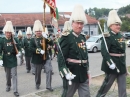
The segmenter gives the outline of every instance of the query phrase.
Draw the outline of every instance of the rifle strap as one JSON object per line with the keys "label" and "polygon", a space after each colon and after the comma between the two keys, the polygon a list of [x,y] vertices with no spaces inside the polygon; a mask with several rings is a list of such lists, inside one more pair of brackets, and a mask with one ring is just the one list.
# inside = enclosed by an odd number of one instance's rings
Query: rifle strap
{"label": "rifle strap", "polygon": [[38,43],[37,45],[36,37],[34,37],[34,41],[37,48],[38,48]]}

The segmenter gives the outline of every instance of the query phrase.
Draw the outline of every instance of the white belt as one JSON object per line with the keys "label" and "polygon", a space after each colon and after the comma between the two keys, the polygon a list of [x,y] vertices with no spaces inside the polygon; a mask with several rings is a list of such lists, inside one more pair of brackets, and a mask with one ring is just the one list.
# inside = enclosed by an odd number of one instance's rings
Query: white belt
{"label": "white belt", "polygon": [[68,62],[77,63],[87,63],[87,60],[80,60],[68,58],[67,59]]}
{"label": "white belt", "polygon": [[125,56],[125,54],[120,54],[112,53],[108,53],[112,56],[117,56],[118,57]]}

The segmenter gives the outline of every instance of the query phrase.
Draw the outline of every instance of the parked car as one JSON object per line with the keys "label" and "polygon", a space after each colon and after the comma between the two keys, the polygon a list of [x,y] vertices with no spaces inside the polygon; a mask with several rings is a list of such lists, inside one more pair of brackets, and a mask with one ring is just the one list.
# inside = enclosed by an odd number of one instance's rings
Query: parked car
{"label": "parked car", "polygon": [[130,41],[129,39],[126,43],[129,48],[130,46]]}
{"label": "parked car", "polygon": [[124,33],[123,32],[123,37],[126,39],[130,39],[130,33],[128,32]]}
{"label": "parked car", "polygon": [[102,35],[97,35],[99,36],[91,36],[86,42],[87,50],[92,52],[96,53],[96,52],[101,50],[101,41]]}

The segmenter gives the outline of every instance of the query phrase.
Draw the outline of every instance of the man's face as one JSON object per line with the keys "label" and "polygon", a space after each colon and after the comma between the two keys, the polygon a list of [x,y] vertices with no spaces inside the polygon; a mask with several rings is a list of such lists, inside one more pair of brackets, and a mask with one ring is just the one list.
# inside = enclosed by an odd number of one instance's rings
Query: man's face
{"label": "man's face", "polygon": [[31,34],[27,34],[27,38],[31,38]]}
{"label": "man's face", "polygon": [[120,32],[121,25],[119,24],[112,24],[110,27],[110,29],[116,33]]}
{"label": "man's face", "polygon": [[11,38],[12,33],[10,32],[5,32],[5,36],[8,38]]}
{"label": "man's face", "polygon": [[37,31],[35,32],[37,37],[43,36],[42,35],[42,31]]}
{"label": "man's face", "polygon": [[73,21],[72,24],[72,28],[74,32],[78,35],[80,34],[83,28],[84,24],[83,22],[79,22]]}
{"label": "man's face", "polygon": [[18,38],[22,38],[21,34],[20,36],[19,34]]}

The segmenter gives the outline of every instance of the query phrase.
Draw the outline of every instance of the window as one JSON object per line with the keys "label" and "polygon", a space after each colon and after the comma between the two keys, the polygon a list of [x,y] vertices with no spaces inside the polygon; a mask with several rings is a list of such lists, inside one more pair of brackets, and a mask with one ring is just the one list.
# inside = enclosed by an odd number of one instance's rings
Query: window
{"label": "window", "polygon": [[84,35],[85,33],[87,36],[88,32],[89,31],[84,31]]}
{"label": "window", "polygon": [[91,35],[93,35],[93,31],[91,31]]}

